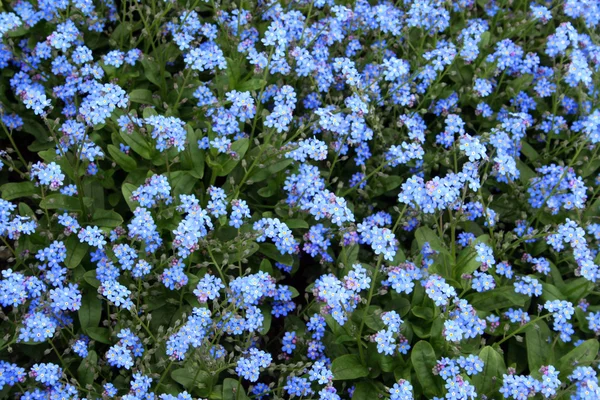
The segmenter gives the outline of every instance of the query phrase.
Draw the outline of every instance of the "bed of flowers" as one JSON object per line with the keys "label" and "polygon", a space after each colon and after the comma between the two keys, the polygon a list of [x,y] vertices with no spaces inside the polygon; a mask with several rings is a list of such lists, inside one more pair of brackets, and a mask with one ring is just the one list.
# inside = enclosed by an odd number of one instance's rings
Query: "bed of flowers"
{"label": "bed of flowers", "polygon": [[150,400],[385,399],[599,399],[600,266],[600,1],[596,0],[280,0],[15,0],[0,5],[0,270],[0,398],[29,400],[98,399]]}

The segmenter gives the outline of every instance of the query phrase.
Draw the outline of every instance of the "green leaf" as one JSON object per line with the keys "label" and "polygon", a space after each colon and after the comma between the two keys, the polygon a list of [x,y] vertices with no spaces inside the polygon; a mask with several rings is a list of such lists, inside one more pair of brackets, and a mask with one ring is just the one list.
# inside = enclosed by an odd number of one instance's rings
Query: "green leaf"
{"label": "green leaf", "polygon": [[421,340],[414,347],[411,352],[411,360],[419,382],[423,388],[423,391],[429,398],[435,396],[441,396],[442,390],[441,384],[438,379],[434,376],[432,370],[437,364],[437,359],[434,351],[432,347],[428,342]]}
{"label": "green leaf", "polygon": [[94,340],[101,343],[108,344],[112,344],[110,340],[110,332],[107,328],[97,327],[89,327],[86,332],[89,337]]}
{"label": "green leaf", "polygon": [[96,277],[96,270],[89,270],[91,271],[87,271],[83,276],[83,279],[91,286],[96,289],[98,289],[101,284],[101,283]]}
{"label": "green leaf", "polygon": [[13,183],[7,183],[1,186],[0,190],[2,194],[2,199],[10,201],[17,198],[24,197],[29,197],[36,193],[37,191],[34,183],[30,181],[23,181],[25,182]]}
{"label": "green leaf", "polygon": [[566,296],[568,300],[572,302],[576,302],[580,299],[587,296],[594,289],[595,285],[593,282],[591,282],[585,278],[581,277],[572,280],[565,284],[564,288],[561,290]]}
{"label": "green leaf", "polygon": [[331,370],[334,376],[333,380],[350,380],[368,376],[369,370],[361,362],[359,356],[352,354],[347,354],[334,359],[331,366]]}
{"label": "green leaf", "polygon": [[[40,203],[40,207],[44,209],[55,209],[71,211],[81,211],[81,203],[78,197],[74,197],[56,193],[46,196]],[[85,196],[83,200],[85,207],[91,207],[93,203],[92,199]]]}
{"label": "green leaf", "polygon": [[112,210],[105,210],[99,209],[93,212],[92,220],[93,224],[99,227],[115,228],[119,226],[123,223],[123,219],[121,215],[116,212]]}
{"label": "green leaf", "polygon": [[487,395],[488,397],[500,387],[502,375],[506,373],[506,368],[503,356],[491,347],[487,346],[480,351],[479,356],[485,365],[482,372],[472,377],[472,382],[477,389],[478,393]]}
{"label": "green leaf", "polygon": [[[456,262],[456,266],[453,273],[454,279],[461,280],[461,276],[464,274],[472,274],[481,264],[481,262],[477,261],[477,252],[470,246],[463,249],[460,253]],[[481,235],[476,239],[475,243],[487,243],[489,240],[489,235]]]}
{"label": "green leaf", "polygon": [[77,267],[81,262],[88,251],[89,245],[85,243],[80,242],[77,236],[72,235],[67,239],[65,244],[67,253],[65,264],[69,269],[73,269]]}
{"label": "green leaf", "polygon": [[352,396],[352,400],[372,400],[376,397],[377,389],[373,383],[369,381],[363,381],[356,384],[354,392]]}
{"label": "green leaf", "polygon": [[195,388],[207,388],[212,382],[212,375],[207,372],[196,367],[192,369],[192,368],[187,367],[174,370],[171,374],[171,378],[183,386],[186,390],[191,390]]}
{"label": "green leaf", "polygon": [[81,306],[78,312],[79,319],[81,327],[85,332],[88,328],[97,327],[101,320],[102,306],[102,301],[98,298],[95,290],[85,287],[81,302]]}
{"label": "green leaf", "polygon": [[486,49],[488,45],[490,42],[491,37],[491,33],[488,31],[484,32],[480,35],[480,40],[478,45],[480,49]]}
{"label": "green leaf", "polygon": [[535,172],[526,164],[520,160],[517,160],[516,164],[520,174],[519,180],[525,185],[528,185],[531,179],[536,177],[537,176]]}
{"label": "green leaf", "polygon": [[157,61],[151,58],[147,57],[143,57],[141,61],[143,66],[146,78],[151,82],[160,88],[162,81],[160,72],[160,68],[158,65]]}
{"label": "green leaf", "polygon": [[176,171],[171,173],[170,180],[171,184],[174,189],[173,192],[177,199],[180,194],[192,193],[194,185],[199,180],[186,171]]}
{"label": "green leaf", "polygon": [[530,161],[534,161],[538,159],[540,157],[537,151],[528,143],[524,140],[522,141],[521,142],[521,151]]}
{"label": "green leaf", "polygon": [[550,345],[548,342],[548,338],[552,337],[552,334],[546,323],[542,319],[526,329],[525,335],[527,354],[529,369],[533,372],[538,371],[541,366],[553,364],[553,353]]}
{"label": "green leaf", "polygon": [[431,307],[414,306],[411,310],[414,316],[425,320],[430,321],[433,319],[434,314],[434,310]]}
{"label": "green leaf", "polygon": [[561,300],[565,298],[565,297],[557,287],[551,284],[546,283],[542,281],[542,289],[543,287],[541,298],[544,302],[546,301]]}
{"label": "green leaf", "polygon": [[127,154],[123,153],[120,149],[110,143],[107,147],[110,154],[113,160],[127,172],[131,172],[137,168],[137,164],[135,160]]}
{"label": "green leaf", "polygon": [[241,83],[241,84],[237,85],[237,90],[240,91],[256,91],[260,90],[265,86],[267,82],[264,80],[254,78],[256,79],[251,79]]}
{"label": "green leaf", "polygon": [[279,251],[276,246],[270,243],[260,243],[260,252],[266,256],[285,265],[293,265],[293,257],[288,254],[282,255]]}
{"label": "green leaf", "polygon": [[123,197],[129,206],[129,207],[133,212],[137,207],[137,202],[131,200],[132,193],[138,188],[134,185],[130,183],[124,183],[122,186],[122,191]]}
{"label": "green leaf", "polygon": [[239,384],[237,380],[230,378],[225,378],[223,382],[222,397],[223,400],[249,400],[245,392],[243,385]]}
{"label": "green leaf", "polygon": [[87,356],[80,364],[77,370],[77,372],[79,379],[79,384],[83,387],[93,384],[95,375],[94,367],[98,366],[98,356],[94,350],[90,350]]}
{"label": "green leaf", "polygon": [[250,180],[254,182],[260,182],[266,179],[271,178],[276,174],[287,167],[292,164],[293,160],[289,159],[284,159],[265,168],[259,168],[250,176]]}
{"label": "green leaf", "polygon": [[589,366],[589,363],[597,358],[600,344],[597,339],[589,339],[581,344],[559,359],[557,368],[560,372],[561,379],[564,379],[571,374],[578,365]]}
{"label": "green leaf", "polygon": [[231,146],[231,151],[237,154],[233,157],[228,154],[224,154],[219,156],[218,160],[220,165],[220,169],[217,174],[217,176],[226,176],[234,169],[244,156],[249,146],[249,139],[244,138],[234,142]]}
{"label": "green leaf", "polygon": [[439,252],[446,252],[446,249],[444,248],[440,239],[434,231],[428,227],[424,226],[418,228],[415,233],[415,237],[419,246],[419,250],[423,247],[425,243],[429,243],[432,249]]}
{"label": "green leaf", "polygon": [[[152,158],[152,149],[146,140],[142,137],[140,133],[134,130],[133,132],[129,133],[120,131],[120,135],[124,142],[136,153],[143,158],[149,160]],[[150,108],[145,108],[144,112],[149,109]]]}
{"label": "green leaf", "polygon": [[143,104],[153,104],[152,92],[150,90],[146,89],[133,89],[129,94],[129,98],[131,102],[133,102]]}
{"label": "green leaf", "polygon": [[271,307],[267,306],[261,306],[260,309],[264,319],[263,322],[260,332],[261,334],[266,335],[270,329],[271,328],[272,318]]}
{"label": "green leaf", "polygon": [[306,221],[299,219],[290,219],[285,221],[286,225],[291,229],[298,229],[296,228],[308,229],[309,227],[308,223]]}
{"label": "green leaf", "polygon": [[204,151],[198,147],[198,141],[202,136],[202,132],[199,130],[194,131],[189,125],[186,126],[188,145],[182,155],[182,164],[186,170],[187,168],[191,175],[198,179],[202,179],[204,175],[205,157]]}
{"label": "green leaf", "polygon": [[497,288],[487,292],[477,293],[467,296],[467,299],[476,310],[481,311],[492,311],[499,309],[516,306],[523,307],[529,298],[527,296],[520,294],[514,292],[514,288],[511,286],[502,286],[504,287]]}

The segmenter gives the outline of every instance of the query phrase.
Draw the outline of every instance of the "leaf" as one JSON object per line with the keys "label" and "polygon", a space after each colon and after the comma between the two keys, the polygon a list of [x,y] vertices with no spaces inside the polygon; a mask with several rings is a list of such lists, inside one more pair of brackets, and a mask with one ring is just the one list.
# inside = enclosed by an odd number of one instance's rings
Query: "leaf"
{"label": "leaf", "polygon": [[160,68],[155,60],[148,57],[143,57],[141,61],[144,69],[144,73],[147,79],[151,82],[160,87],[161,85]]}
{"label": "leaf", "polygon": [[7,183],[1,186],[0,190],[2,194],[2,199],[9,201],[21,197],[29,197],[36,193],[37,191],[34,183],[29,181],[23,181],[25,182],[13,183]]}
{"label": "leaf", "polygon": [[432,249],[439,252],[446,252],[442,245],[441,241],[433,230],[427,227],[423,226],[418,228],[415,233],[415,237],[419,246],[419,251],[423,247],[425,243],[429,243]]}
{"label": "leaf", "polygon": [[382,311],[380,307],[372,305],[368,309],[366,315],[364,315],[363,312],[357,313],[352,314],[356,323],[357,320],[360,323],[363,318],[363,314],[364,316],[364,323],[370,328],[375,331],[383,330],[385,326],[382,320]]}
{"label": "leaf", "polygon": [[541,298],[545,303],[546,301],[561,300],[565,298],[565,297],[558,288],[557,289],[554,285],[543,282],[541,283],[543,288]]}
{"label": "leaf", "polygon": [[548,339],[552,334],[546,323],[542,319],[526,329],[525,335],[527,354],[529,369],[533,372],[537,372],[542,365],[549,365],[553,363],[553,354]]}
{"label": "leaf", "polygon": [[236,153],[233,157],[228,154],[224,154],[218,157],[220,168],[217,173],[217,176],[225,176],[229,174],[236,166],[241,160],[244,156],[249,147],[249,139],[244,138],[234,142],[231,146],[231,152]]}
{"label": "leaf", "polygon": [[503,356],[500,354],[490,346],[485,346],[478,355],[484,363],[483,371],[471,378],[473,383],[477,389],[478,393],[488,395],[488,396],[495,392],[500,385],[502,380],[501,379],[502,375],[506,373],[506,368]]}
{"label": "leaf", "polygon": [[86,332],[88,336],[92,339],[101,343],[108,344],[112,344],[110,340],[110,332],[107,328],[97,327],[89,327]]}
{"label": "leaf", "polygon": [[513,286],[502,286],[504,287],[497,288],[487,292],[477,293],[467,296],[467,299],[476,310],[481,311],[492,311],[499,309],[515,306],[523,307],[529,298],[527,296],[520,294],[514,292]]}
{"label": "leaf", "polygon": [[588,366],[591,361],[595,360],[598,354],[600,344],[597,339],[589,339],[581,344],[559,359],[557,368],[560,372],[561,379],[564,379],[571,374],[578,365]]}
{"label": "leaf", "polygon": [[287,254],[284,255],[280,253],[276,246],[270,243],[260,243],[260,252],[266,256],[285,265],[293,265],[293,258],[291,255]]}
{"label": "leaf", "polygon": [[[143,158],[149,160],[152,158],[152,149],[146,140],[140,134],[140,133],[134,130],[133,132],[129,133],[120,131],[120,135],[123,140],[131,149],[133,151]],[[145,108],[144,112],[149,109],[150,108]]]}
{"label": "leaf", "polygon": [[205,388],[209,385],[205,384],[208,382],[212,382],[212,376],[207,372],[196,367],[195,369],[189,368],[182,368],[174,370],[171,374],[171,378],[180,384],[186,389],[191,390],[195,388]]}
{"label": "leaf", "polygon": [[276,174],[287,167],[293,163],[293,160],[289,159],[284,159],[265,168],[259,168],[250,176],[250,180],[254,182],[260,182],[266,179],[271,178]]}
{"label": "leaf", "polygon": [[123,197],[129,206],[129,207],[133,212],[137,207],[137,202],[131,200],[132,193],[138,188],[134,185],[130,183],[124,183],[121,190],[123,195]]}
{"label": "leaf", "polygon": [[256,91],[260,90],[265,86],[267,82],[265,80],[259,79],[251,79],[246,81],[239,84],[236,89],[239,91]]}
{"label": "leaf", "polygon": [[522,142],[521,140],[521,151],[530,161],[534,161],[538,159],[540,157],[538,153],[530,144],[523,140]]}
{"label": "leaf", "polygon": [[263,322],[260,332],[261,334],[266,335],[270,329],[271,328],[272,318],[271,308],[268,306],[261,306],[260,309],[264,319]]}
{"label": "leaf", "polygon": [[[455,279],[460,280],[463,274],[472,274],[481,264],[481,262],[477,261],[477,253],[471,245],[461,251],[456,262],[456,266],[454,270],[453,275]],[[479,243],[487,243],[489,240],[489,235],[480,235],[476,240],[474,244]]]}
{"label": "leaf", "polygon": [[78,238],[73,235],[68,238],[65,243],[67,254],[65,264],[69,269],[73,269],[77,267],[81,262],[88,251],[89,245],[85,243],[80,242]]}
{"label": "leaf", "polygon": [[441,396],[442,390],[441,384],[438,379],[434,376],[432,370],[437,364],[435,352],[432,347],[428,342],[421,340],[413,347],[411,354],[411,360],[418,379],[423,388],[423,392],[429,397],[437,396]]}
{"label": "leaf", "polygon": [[101,283],[96,277],[96,270],[90,270],[92,271],[88,271],[83,275],[83,279],[91,286],[96,289],[100,288]]}
{"label": "leaf", "polygon": [[359,356],[352,354],[347,354],[334,359],[331,366],[331,370],[334,376],[333,380],[346,380],[355,379],[368,376],[369,372],[367,368],[361,362]]}
{"label": "leaf", "polygon": [[519,178],[521,182],[525,185],[528,185],[531,179],[535,177],[536,177],[536,173],[526,164],[521,161],[522,160],[517,160],[516,165],[517,163],[517,169],[518,169],[520,173],[520,177]]}
{"label": "leaf", "polygon": [[129,94],[129,98],[131,102],[139,103],[144,104],[153,104],[152,92],[150,90],[146,89],[133,89]]}
{"label": "leaf", "polygon": [[[565,286],[562,290],[565,294],[568,300],[572,302],[576,302],[580,299],[587,296],[594,289],[595,285],[593,282],[591,282],[585,278],[581,277],[581,278],[574,279],[565,284]],[[561,298],[562,301],[565,298]]]}
{"label": "leaf", "polygon": [[376,397],[377,389],[373,383],[369,381],[363,381],[356,384],[354,392],[352,396],[352,400],[372,400]]}
{"label": "leaf", "polygon": [[113,160],[127,172],[131,172],[137,168],[137,164],[135,160],[127,154],[123,153],[120,149],[110,143],[107,147],[110,154]]}
{"label": "leaf", "polygon": [[81,327],[85,331],[89,328],[97,327],[101,320],[102,306],[102,301],[97,296],[96,291],[91,288],[83,286],[85,287],[81,302],[81,306],[78,312],[79,319]]}
{"label": "leaf", "polygon": [[116,212],[112,210],[105,210],[99,209],[93,212],[92,220],[93,224],[99,227],[115,228],[119,226],[123,223],[123,219],[121,215]]}
{"label": "leaf", "polygon": [[285,221],[286,225],[291,229],[295,229],[299,228],[308,229],[309,227],[308,223],[306,221],[299,219],[290,219]]}
{"label": "leaf", "polygon": [[202,136],[202,132],[199,130],[194,131],[190,126],[186,126],[188,145],[182,155],[182,163],[192,176],[198,179],[202,179],[204,175],[205,159],[204,151],[198,147],[198,141]]}
{"label": "leaf", "polygon": [[[78,197],[73,197],[61,194],[56,193],[46,196],[40,203],[40,207],[44,209],[54,209],[72,211],[81,211],[81,203]],[[84,199],[84,205],[89,208],[93,203],[93,199],[86,197]]]}
{"label": "leaf", "polygon": [[180,194],[192,193],[195,184],[199,180],[186,171],[176,171],[171,173],[170,180],[171,184],[174,189],[173,192],[177,199]]}
{"label": "leaf", "polygon": [[93,384],[95,375],[94,367],[98,365],[98,356],[94,350],[90,350],[87,356],[80,364],[77,370],[77,372],[79,379],[79,384],[83,387]]}
{"label": "leaf", "polygon": [[480,35],[480,40],[478,45],[480,49],[486,49],[490,41],[491,37],[491,33],[488,31],[484,32]]}
{"label": "leaf", "polygon": [[431,307],[414,306],[411,310],[414,316],[425,320],[430,321],[433,319],[434,314],[434,310]]}
{"label": "leaf", "polygon": [[226,378],[223,380],[222,399],[225,400],[249,400],[246,394],[243,386],[237,380],[230,378]]}

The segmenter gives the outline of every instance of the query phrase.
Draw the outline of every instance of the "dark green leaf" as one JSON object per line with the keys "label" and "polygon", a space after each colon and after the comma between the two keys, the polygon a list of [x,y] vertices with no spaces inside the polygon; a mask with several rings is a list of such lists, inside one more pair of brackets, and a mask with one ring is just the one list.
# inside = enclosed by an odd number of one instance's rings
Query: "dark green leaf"
{"label": "dark green leaf", "polygon": [[90,338],[98,342],[106,344],[112,344],[112,343],[110,339],[110,332],[107,328],[97,327],[89,327],[86,332]]}
{"label": "dark green leaf", "polygon": [[238,140],[231,145],[231,151],[235,153],[235,156],[233,157],[228,154],[221,155],[218,159],[220,166],[220,170],[217,174],[217,176],[225,176],[229,174],[241,160],[244,156],[249,146],[249,139],[246,138]]}
{"label": "dark green leaf", "polygon": [[553,363],[553,352],[550,343],[548,343],[548,339],[552,337],[552,334],[546,323],[542,319],[526,329],[525,336],[527,353],[527,357],[529,365],[529,369],[533,372],[537,372],[542,365],[549,365]]}
{"label": "dark green leaf", "polygon": [[2,199],[9,201],[21,197],[29,197],[36,193],[37,189],[34,183],[30,181],[23,181],[25,182],[13,183],[7,183],[1,186],[0,190],[2,194]]}
{"label": "dark green leaf", "polygon": [[97,297],[97,293],[94,289],[84,286],[80,309],[78,310],[78,314],[81,327],[85,332],[88,328],[97,327],[101,319],[102,307],[102,301]]}
{"label": "dark green leaf", "polygon": [[123,223],[123,219],[121,215],[114,211],[110,210],[106,210],[98,209],[100,210],[95,210],[93,214],[92,219],[93,224],[99,227],[115,228],[119,226]]}
{"label": "dark green leaf", "polygon": [[90,350],[87,356],[80,364],[78,368],[77,372],[79,379],[79,384],[83,387],[90,385],[94,382],[95,370],[98,363],[98,356],[94,350]]}
{"label": "dark green leaf", "polygon": [[88,251],[89,245],[85,243],[80,242],[76,235],[72,235],[67,239],[65,244],[67,253],[67,257],[65,261],[66,268],[72,269],[78,266],[81,262]]}
{"label": "dark green leaf", "polygon": [[243,386],[237,380],[230,378],[225,378],[223,382],[222,397],[223,400],[249,400],[246,394]]}
{"label": "dark green leaf", "polygon": [[423,388],[424,394],[430,398],[434,396],[441,396],[442,390],[440,379],[434,376],[432,370],[437,364],[437,359],[434,351],[431,345],[425,341],[419,341],[414,347],[411,352],[411,360],[418,379]]}
{"label": "dark green leaf", "polygon": [[152,92],[150,90],[146,89],[133,89],[129,94],[129,98],[131,102],[139,103],[144,104],[153,104]]}
{"label": "dark green leaf", "polygon": [[418,228],[415,233],[415,237],[419,246],[419,249],[421,249],[425,243],[429,243],[432,249],[439,252],[445,252],[441,241],[437,234],[431,229],[427,227],[423,226]]}
{"label": "dark green leaf", "polygon": [[527,296],[520,294],[514,292],[514,287],[510,286],[502,286],[504,287],[497,288],[487,292],[477,293],[467,296],[467,299],[476,310],[481,311],[492,311],[503,308],[516,306],[523,307],[528,298]]}
{"label": "dark green leaf", "polygon": [[599,343],[597,339],[589,339],[581,344],[559,359],[557,368],[560,372],[561,379],[564,379],[571,374],[576,367],[580,365],[583,366],[589,366],[589,363],[597,358],[599,349]]}
{"label": "dark green leaf", "polygon": [[484,363],[484,368],[482,372],[472,377],[472,382],[477,389],[479,394],[485,394],[489,397],[493,393],[499,388],[502,381],[502,375],[506,373],[506,368],[503,356],[490,346],[485,346],[478,355]]}
{"label": "dark green leaf", "polygon": [[331,367],[331,370],[334,376],[333,380],[346,380],[355,379],[367,376],[369,373],[368,369],[362,364],[358,356],[353,354],[347,354],[333,360]]}
{"label": "dark green leaf", "polygon": [[266,256],[285,265],[293,265],[293,257],[288,254],[282,255],[279,251],[276,246],[270,243],[260,243],[260,252]]}
{"label": "dark green leaf", "polygon": [[120,149],[110,143],[107,147],[110,154],[113,160],[127,172],[131,172],[137,168],[137,163],[133,158],[126,154],[120,151]]}
{"label": "dark green leaf", "polygon": [[[120,131],[120,135],[123,140],[131,149],[133,151],[143,158],[149,160],[152,158],[152,149],[146,140],[142,137],[140,133],[135,130],[130,133]],[[144,111],[148,110],[150,108],[146,108]]]}
{"label": "dark green leaf", "polygon": [[[81,210],[81,203],[78,197],[74,197],[56,193],[46,196],[40,203],[40,207],[44,209],[57,209],[61,210],[72,211]],[[93,199],[86,197],[83,198],[85,207],[90,207],[93,203]]]}

